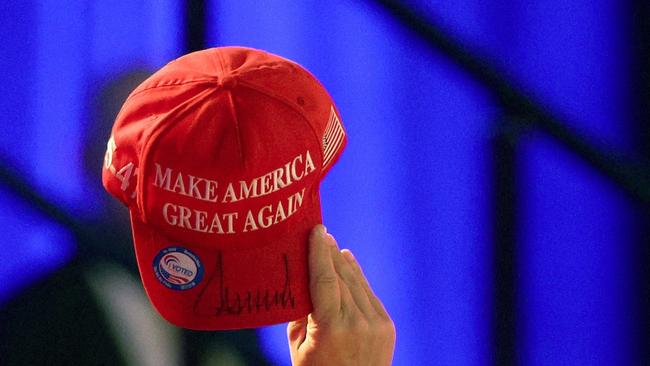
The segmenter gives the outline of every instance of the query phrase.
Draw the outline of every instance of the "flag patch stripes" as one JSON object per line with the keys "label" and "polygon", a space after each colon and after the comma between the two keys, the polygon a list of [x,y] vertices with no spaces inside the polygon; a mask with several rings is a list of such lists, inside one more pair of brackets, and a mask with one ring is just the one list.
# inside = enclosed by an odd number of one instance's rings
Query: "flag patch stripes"
{"label": "flag patch stripes", "polygon": [[327,166],[338,151],[344,140],[345,132],[333,106],[332,106],[329,118],[322,141],[323,145],[323,167]]}

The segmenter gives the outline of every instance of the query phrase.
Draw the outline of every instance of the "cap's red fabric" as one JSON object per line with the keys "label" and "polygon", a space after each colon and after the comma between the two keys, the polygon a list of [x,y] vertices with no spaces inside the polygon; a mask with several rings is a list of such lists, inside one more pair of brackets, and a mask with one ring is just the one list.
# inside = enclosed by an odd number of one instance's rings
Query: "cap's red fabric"
{"label": "cap's red fabric", "polygon": [[307,315],[312,309],[308,289],[307,240],[310,229],[322,221],[319,192],[320,181],[338,158],[346,143],[347,138],[332,98],[313,75],[296,63],[264,51],[239,47],[222,47],[191,53],[169,63],[141,84],[130,94],[117,117],[107,147],[102,176],[105,189],[130,208],[136,258],[146,293],[159,313],[171,323],[185,328],[209,330],[246,328],[285,322]]}

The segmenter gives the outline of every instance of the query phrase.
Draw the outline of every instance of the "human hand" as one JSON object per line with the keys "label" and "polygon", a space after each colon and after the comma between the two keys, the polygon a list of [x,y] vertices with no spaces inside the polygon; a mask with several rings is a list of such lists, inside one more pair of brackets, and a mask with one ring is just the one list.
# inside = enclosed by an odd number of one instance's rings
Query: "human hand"
{"label": "human hand", "polygon": [[294,366],[349,366],[383,366],[391,364],[395,345],[395,328],[393,323],[380,300],[374,295],[358,263],[350,251],[345,249],[340,251],[334,238],[328,233],[323,225],[316,225],[310,234],[309,245],[310,292],[314,310],[307,317],[289,323],[287,331],[292,362]]}

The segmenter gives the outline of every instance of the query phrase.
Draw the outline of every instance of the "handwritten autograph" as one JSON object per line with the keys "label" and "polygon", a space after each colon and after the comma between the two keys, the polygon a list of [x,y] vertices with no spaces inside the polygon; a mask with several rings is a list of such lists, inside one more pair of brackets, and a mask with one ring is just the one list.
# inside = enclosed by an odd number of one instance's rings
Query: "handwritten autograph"
{"label": "handwritten autograph", "polygon": [[219,299],[219,303],[214,310],[214,316],[227,315],[239,315],[245,312],[250,314],[262,311],[268,311],[275,307],[280,307],[284,309],[288,307],[295,308],[295,299],[292,293],[289,272],[288,258],[286,253],[282,255],[285,275],[284,284],[281,290],[259,289],[244,292],[244,293],[230,291],[228,287],[224,285],[224,269],[222,253],[218,252],[218,261],[215,275],[217,276],[220,283],[220,289],[218,295]]}

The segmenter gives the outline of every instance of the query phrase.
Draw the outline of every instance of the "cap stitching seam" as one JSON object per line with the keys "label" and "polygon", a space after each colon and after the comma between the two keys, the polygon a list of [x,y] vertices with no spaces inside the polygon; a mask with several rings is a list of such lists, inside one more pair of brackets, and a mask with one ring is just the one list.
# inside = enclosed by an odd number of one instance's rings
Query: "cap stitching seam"
{"label": "cap stitching seam", "polygon": [[240,132],[239,123],[237,116],[232,90],[228,90],[230,104],[229,102],[229,109],[235,123],[235,128],[237,135],[238,139],[237,139],[239,150],[238,148],[241,161],[244,167],[246,166],[245,161],[243,154],[243,144],[242,137]]}
{"label": "cap stitching seam", "polygon": [[168,87],[173,87],[203,82],[208,83],[213,83],[218,81],[214,78],[205,78],[207,79],[202,79],[180,82],[181,83],[176,83],[157,85],[151,86],[144,89],[138,91],[130,95],[125,102],[125,103],[144,92],[154,89]]}

